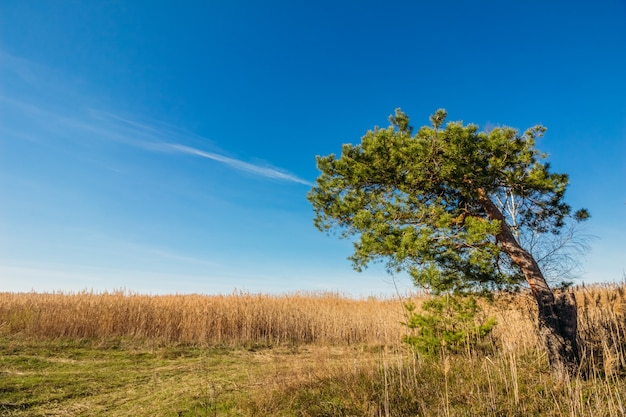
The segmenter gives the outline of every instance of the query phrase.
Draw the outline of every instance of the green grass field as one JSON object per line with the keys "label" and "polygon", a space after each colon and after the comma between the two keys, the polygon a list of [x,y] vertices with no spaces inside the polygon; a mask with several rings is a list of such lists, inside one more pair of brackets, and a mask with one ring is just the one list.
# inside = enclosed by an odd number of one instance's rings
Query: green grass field
{"label": "green grass field", "polygon": [[[0,416],[175,416],[306,415],[297,410],[299,404],[290,404],[290,398],[299,387],[307,387],[301,393],[307,396],[307,389],[346,372],[346,368],[371,367],[375,359],[381,356],[382,348],[348,348],[307,346],[259,347],[154,347],[125,344],[119,340],[105,344],[80,341],[31,342],[4,338],[0,340]],[[307,401],[316,402],[314,393]]]}
{"label": "green grass field", "polygon": [[169,416],[214,415],[216,411],[225,411],[233,394],[233,387],[246,386],[252,383],[249,371],[258,368],[252,365],[252,358],[242,356],[234,352],[225,352],[193,348],[183,349],[128,349],[117,346],[96,347],[74,342],[39,343],[19,343],[2,339],[0,362],[0,416],[19,416],[80,415],[89,416],[156,415]]}
{"label": "green grass field", "polygon": [[455,356],[441,361],[416,361],[412,355],[380,347],[256,347],[240,348],[156,347],[125,345],[119,341],[100,346],[86,341],[20,342],[4,338],[0,342],[0,416],[332,416],[623,416],[626,412],[626,377],[615,375],[572,380],[568,384],[551,381],[545,357],[530,354],[518,359],[513,353],[471,358]]}

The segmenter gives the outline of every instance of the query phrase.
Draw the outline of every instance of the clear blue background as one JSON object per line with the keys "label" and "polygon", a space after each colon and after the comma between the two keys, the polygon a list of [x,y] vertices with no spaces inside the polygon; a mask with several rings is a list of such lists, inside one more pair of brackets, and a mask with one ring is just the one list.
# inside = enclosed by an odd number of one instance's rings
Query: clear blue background
{"label": "clear blue background", "polygon": [[[626,2],[617,0],[581,1],[441,1],[437,2],[349,1],[85,1],[5,0],[0,3],[0,291],[107,290],[122,289],[150,293],[225,293],[237,290],[272,292],[328,289],[358,296],[394,292],[393,280],[376,266],[361,275],[350,269],[351,243],[321,234],[312,225],[313,214],[305,195],[317,176],[314,157],[340,151],[341,143],[356,143],[369,128],[387,125],[387,117],[399,106],[411,116],[413,125],[420,127],[437,108],[447,108],[450,120],[525,128],[540,123],[549,128],[539,147],[549,153],[554,170],[570,174],[571,184],[567,197],[574,208],[587,207],[593,215],[584,232],[595,236],[578,282],[621,281],[626,267]],[[394,277],[400,290],[411,287],[408,277]]]}

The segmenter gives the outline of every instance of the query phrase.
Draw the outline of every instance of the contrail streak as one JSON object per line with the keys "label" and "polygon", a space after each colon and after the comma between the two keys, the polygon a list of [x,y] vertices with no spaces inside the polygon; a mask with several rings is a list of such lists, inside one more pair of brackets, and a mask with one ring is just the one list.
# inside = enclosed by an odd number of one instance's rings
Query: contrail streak
{"label": "contrail streak", "polygon": [[167,144],[168,147],[179,152],[200,156],[206,158],[223,163],[233,168],[259,175],[269,178],[283,180],[303,184],[311,187],[313,184],[296,176],[268,167],[256,165],[232,158],[224,156],[219,154],[202,151],[198,149],[178,144]]}

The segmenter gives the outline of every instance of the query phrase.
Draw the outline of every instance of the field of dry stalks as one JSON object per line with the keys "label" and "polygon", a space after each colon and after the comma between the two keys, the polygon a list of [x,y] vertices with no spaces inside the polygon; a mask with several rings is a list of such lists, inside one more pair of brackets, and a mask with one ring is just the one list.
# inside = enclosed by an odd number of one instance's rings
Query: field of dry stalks
{"label": "field of dry stalks", "polygon": [[[178,415],[291,415],[308,416],[355,415],[388,416],[489,415],[626,416],[626,285],[618,284],[574,288],[579,310],[579,332],[583,358],[580,377],[565,384],[550,380],[546,357],[535,336],[535,304],[527,294],[503,294],[482,303],[485,316],[495,317],[498,323],[482,351],[427,360],[415,356],[401,341],[406,333],[404,299],[351,299],[332,293],[301,293],[278,295],[239,293],[218,296],[200,295],[151,296],[121,292],[107,293],[0,293],[0,370],[0,415],[34,416],[54,403],[59,415],[128,415],[130,408],[102,407],[102,403],[144,404],[141,385],[124,386],[122,375],[130,381],[143,378],[161,381],[150,386],[150,395],[164,394],[141,406],[151,415],[168,415],[176,404]],[[89,388],[79,387],[80,395],[67,395],[66,379],[60,373],[68,363],[73,380],[83,364],[86,374],[100,375],[99,383],[89,382]],[[106,401],[93,393],[109,378],[111,388]],[[207,380],[212,380],[211,393],[224,389],[223,403],[206,393]],[[111,355],[110,369],[124,369],[118,374],[101,371],[106,355]],[[129,350],[112,352],[109,347],[112,341],[124,341]],[[60,400],[38,387],[51,385],[63,394]],[[170,349],[178,349],[176,361],[166,365],[163,361]],[[70,341],[82,341],[88,349],[79,353]],[[160,373],[186,381],[167,383]],[[413,295],[413,302],[419,307],[426,295]],[[97,369],[87,366],[89,355],[93,355]],[[137,368],[137,361],[155,359]],[[44,374],[33,363],[49,368]],[[135,392],[136,398],[128,398],[124,392]],[[83,412],[71,412],[82,403]],[[25,375],[33,377],[29,386]]]}
{"label": "field of dry stalks", "polygon": [[119,292],[98,294],[86,292],[72,294],[0,293],[0,335],[14,334],[37,339],[71,338],[106,339],[122,337],[139,340],[148,340],[164,344],[222,345],[258,344],[262,345],[293,344],[394,344],[400,341],[403,317],[402,304],[396,300],[353,300],[331,293],[298,293],[274,296],[261,294],[235,293],[228,295],[179,295],[151,296]]}
{"label": "field of dry stalks", "polygon": [[[403,304],[408,298],[372,298],[355,300],[333,293],[299,293],[279,295],[236,293],[225,295],[176,295],[152,296],[122,292],[104,293],[81,292],[77,293],[0,293],[0,335],[15,335],[36,339],[97,339],[124,338],[152,341],[165,344],[212,345],[257,344],[261,345],[298,344],[339,345],[345,344],[398,345],[407,330],[403,323],[406,319]],[[624,331],[626,312],[626,289],[624,285],[596,285],[575,289],[579,312],[579,330],[584,349],[603,349],[603,357],[612,357],[611,361],[626,366],[625,358],[618,347],[626,342]],[[496,298],[494,303],[483,302],[485,314],[497,318],[496,338],[502,345],[525,351],[537,348],[534,329],[535,303],[527,294],[505,294]],[[413,302],[419,306],[426,296],[412,295]]]}

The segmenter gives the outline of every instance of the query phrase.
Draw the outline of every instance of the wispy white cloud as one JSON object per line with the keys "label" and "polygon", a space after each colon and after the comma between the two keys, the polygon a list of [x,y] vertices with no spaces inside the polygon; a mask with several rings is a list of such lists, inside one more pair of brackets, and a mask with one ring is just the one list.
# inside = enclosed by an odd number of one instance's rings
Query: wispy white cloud
{"label": "wispy white cloud", "polygon": [[[0,49],[0,57],[4,66],[4,70],[17,75],[16,81],[25,85],[27,89],[8,89],[0,90],[0,104],[4,110],[16,115],[22,120],[28,121],[32,129],[37,128],[29,137],[44,136],[46,141],[50,137],[63,137],[65,140],[84,144],[90,141],[109,141],[151,152],[167,152],[173,154],[184,154],[202,157],[225,165],[235,170],[248,173],[257,177],[306,185],[311,187],[312,183],[282,169],[263,164],[249,162],[228,156],[220,152],[203,150],[189,144],[212,144],[210,140],[198,136],[179,127],[160,122],[145,122],[133,117],[119,115],[112,112],[94,109],[87,97],[83,97],[70,87],[71,82],[63,83],[61,78],[49,70],[29,61],[12,55]],[[0,130],[6,134],[10,132],[16,133],[23,131],[23,125],[17,126],[4,125]],[[59,99],[50,100],[46,92],[54,91],[54,97]],[[25,135],[10,135],[16,139]],[[63,100],[62,97],[71,97],[71,100]]]}
{"label": "wispy white cloud", "polygon": [[311,187],[313,184],[294,175],[266,166],[256,165],[215,153],[207,152],[188,146],[177,144],[166,144],[171,149],[183,153],[199,156],[223,163],[235,169],[258,175],[264,177],[303,184]]}
{"label": "wispy white cloud", "polygon": [[140,122],[124,117],[110,113],[98,112],[99,117],[115,122],[118,131],[116,136],[120,137],[134,138],[124,142],[150,151],[178,153],[193,155],[209,159],[226,165],[233,169],[253,174],[260,177],[312,186],[312,183],[286,171],[266,165],[254,164],[218,153],[201,150],[182,143],[195,142],[210,143],[207,139],[198,136],[171,125],[149,124]]}
{"label": "wispy white cloud", "polygon": [[160,123],[148,124],[110,113],[100,112],[91,112],[99,118],[113,122],[117,125],[117,129],[124,132],[123,136],[135,138],[142,138],[142,140],[128,140],[127,143],[140,147],[146,150],[153,151],[180,153],[198,156],[222,163],[233,169],[253,174],[260,177],[302,184],[312,187],[312,183],[286,171],[266,165],[254,164],[218,153],[201,150],[182,143],[195,142],[211,143],[207,139],[185,131],[175,126]]}

